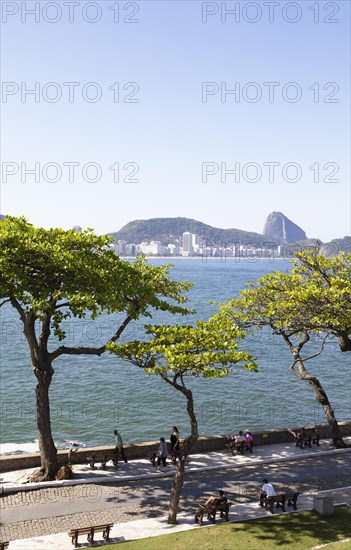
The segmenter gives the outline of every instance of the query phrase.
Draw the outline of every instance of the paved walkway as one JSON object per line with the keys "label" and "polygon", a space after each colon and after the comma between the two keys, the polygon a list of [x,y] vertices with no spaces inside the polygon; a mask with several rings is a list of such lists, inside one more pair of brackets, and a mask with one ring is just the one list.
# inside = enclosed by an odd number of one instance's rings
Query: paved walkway
{"label": "paved walkway", "polygon": [[[111,496],[111,486],[124,482],[140,480],[149,480],[149,484],[157,490],[157,480],[161,478],[172,478],[174,473],[174,465],[169,465],[165,472],[156,472],[147,460],[131,460],[128,464],[121,463],[117,472],[112,465],[104,470],[99,469],[92,471],[88,465],[74,465],[75,480],[58,481],[35,484],[27,483],[26,480],[33,470],[8,472],[2,474],[0,488],[5,497],[0,500],[1,510],[1,522],[5,527],[7,536],[11,541],[8,550],[33,549],[68,549],[73,547],[67,534],[66,526],[62,524],[62,533],[16,540],[16,531],[11,529],[15,522],[23,522],[29,535],[31,523],[46,518],[54,523],[50,532],[57,531],[61,517],[71,513],[80,526],[84,518],[94,517],[96,523],[97,513],[102,516],[100,522],[109,521],[109,513],[116,512],[116,507],[123,499],[116,488],[116,494]],[[198,454],[192,456],[186,469],[187,473],[203,472],[239,468],[250,466],[299,460],[310,457],[316,458],[329,455],[338,456],[347,453],[351,453],[351,449],[336,450],[326,441],[321,441],[320,447],[299,449],[292,443],[256,447],[253,454],[248,453],[234,457],[225,452],[214,452],[207,455]],[[194,523],[193,514],[180,513],[178,517],[180,524],[176,526],[169,526],[165,517],[159,517],[120,522],[115,525],[111,533],[111,540],[115,542],[198,528]],[[231,509],[230,521],[238,521],[266,516],[267,512],[261,510],[255,502],[236,503]],[[335,503],[351,503],[351,487],[343,487],[332,491]],[[95,491],[97,487],[109,487],[109,498],[102,498],[102,494],[86,494],[84,498],[78,498],[77,491],[90,487]],[[306,493],[300,496],[298,504],[299,510],[312,509],[315,493]],[[75,491],[76,498],[61,498],[64,491]],[[55,500],[53,487],[60,491],[60,498]],[[141,517],[136,511],[133,517]],[[346,438],[347,443],[351,443],[351,438]],[[331,491],[320,492],[330,495]],[[6,502],[6,508],[1,504]]]}

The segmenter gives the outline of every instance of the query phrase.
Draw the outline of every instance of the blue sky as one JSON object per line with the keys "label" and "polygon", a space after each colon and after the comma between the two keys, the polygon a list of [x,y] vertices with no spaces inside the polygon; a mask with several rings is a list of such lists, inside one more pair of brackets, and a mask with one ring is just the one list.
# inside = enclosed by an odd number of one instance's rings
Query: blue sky
{"label": "blue sky", "polygon": [[[2,2],[2,162],[1,213],[25,216],[37,226],[92,227],[99,233],[115,231],[133,219],[186,216],[223,228],[233,227],[261,232],[268,213],[280,210],[306,231],[307,235],[325,241],[350,234],[350,164],[349,97],[350,3],[346,1],[255,2],[149,1],[128,2],[116,1],[78,2]],[[37,175],[25,172],[36,167]],[[35,88],[37,96],[25,92]],[[224,92],[236,89],[237,95]],[[114,20],[119,9],[119,22]]]}

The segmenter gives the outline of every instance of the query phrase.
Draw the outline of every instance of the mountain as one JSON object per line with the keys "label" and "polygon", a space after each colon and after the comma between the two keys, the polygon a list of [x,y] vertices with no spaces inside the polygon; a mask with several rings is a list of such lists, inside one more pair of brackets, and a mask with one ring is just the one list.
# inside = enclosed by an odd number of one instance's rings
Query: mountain
{"label": "mountain", "polygon": [[217,228],[189,218],[177,217],[179,218],[155,218],[147,220],[137,220],[130,222],[117,232],[109,233],[117,240],[123,240],[129,243],[139,243],[145,241],[159,241],[166,246],[169,243],[179,244],[182,240],[182,234],[185,232],[196,233],[200,238],[201,242],[207,245],[227,245],[239,243],[249,245],[253,245],[258,247],[268,242],[279,244],[275,240],[254,232],[249,232],[238,229],[225,229]]}
{"label": "mountain", "polygon": [[328,243],[322,245],[320,250],[320,254],[328,257],[332,257],[336,255],[341,251],[346,252],[351,252],[351,236],[347,236],[341,239],[335,239]]}
{"label": "mountain", "polygon": [[267,218],[264,226],[263,233],[264,236],[278,241],[283,244],[306,240],[307,237],[304,231],[280,212],[272,212]]}

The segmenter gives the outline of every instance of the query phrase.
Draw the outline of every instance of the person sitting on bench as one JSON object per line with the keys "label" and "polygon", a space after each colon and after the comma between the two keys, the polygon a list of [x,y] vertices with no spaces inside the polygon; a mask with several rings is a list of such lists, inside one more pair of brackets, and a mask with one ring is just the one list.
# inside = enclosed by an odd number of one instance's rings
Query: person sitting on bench
{"label": "person sitting on bench", "polygon": [[259,504],[262,508],[264,505],[264,500],[269,497],[276,496],[276,492],[272,484],[268,483],[268,479],[263,479],[263,484],[261,489],[260,500]]}
{"label": "person sitting on bench", "polygon": [[224,493],[223,490],[219,490],[216,495],[209,497],[203,506],[206,507],[210,506],[211,507],[216,507],[226,503],[227,502],[227,498]]}
{"label": "person sitting on bench", "polygon": [[308,436],[304,427],[302,427],[300,431],[295,431],[288,429],[288,430],[293,436],[294,437],[296,446],[301,448],[302,450],[303,445],[311,447],[311,436]]}

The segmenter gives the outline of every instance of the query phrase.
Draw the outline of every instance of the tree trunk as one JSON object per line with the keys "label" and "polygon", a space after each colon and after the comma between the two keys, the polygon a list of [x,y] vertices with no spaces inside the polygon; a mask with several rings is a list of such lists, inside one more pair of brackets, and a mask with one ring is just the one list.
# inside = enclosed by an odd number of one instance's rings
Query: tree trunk
{"label": "tree trunk", "polygon": [[349,336],[346,332],[345,332],[338,334],[338,339],[340,348],[342,352],[344,352],[351,351],[351,340]]}
{"label": "tree trunk", "polygon": [[176,467],[176,472],[170,494],[170,499],[168,519],[168,524],[177,524],[177,516],[179,505],[180,496],[184,482],[185,466],[185,462],[186,458],[198,439],[198,430],[197,421],[195,413],[192,392],[186,388],[184,386],[181,391],[187,397],[187,410],[191,425],[191,435],[184,440],[182,453],[178,460]]}
{"label": "tree trunk", "polygon": [[176,464],[176,471],[172,486],[170,493],[169,513],[168,518],[168,524],[177,524],[177,514],[178,510],[181,491],[184,483],[185,463],[185,458],[183,454],[179,458]]}
{"label": "tree trunk", "polygon": [[329,400],[326,393],[319,380],[315,377],[310,375],[306,369],[302,360],[299,356],[296,356],[296,363],[300,372],[299,378],[308,382],[314,389],[317,401],[322,405],[324,411],[330,428],[330,433],[333,443],[336,448],[345,448],[346,446],[344,441],[337,421],[333,409],[330,404]]}
{"label": "tree trunk", "polygon": [[41,468],[33,474],[31,481],[43,481],[54,480],[58,469],[57,451],[52,437],[50,416],[49,393],[49,389],[54,371],[50,365],[43,369],[35,368],[33,369],[38,380],[36,388],[37,425],[38,429],[38,435],[39,449],[41,457]]}

